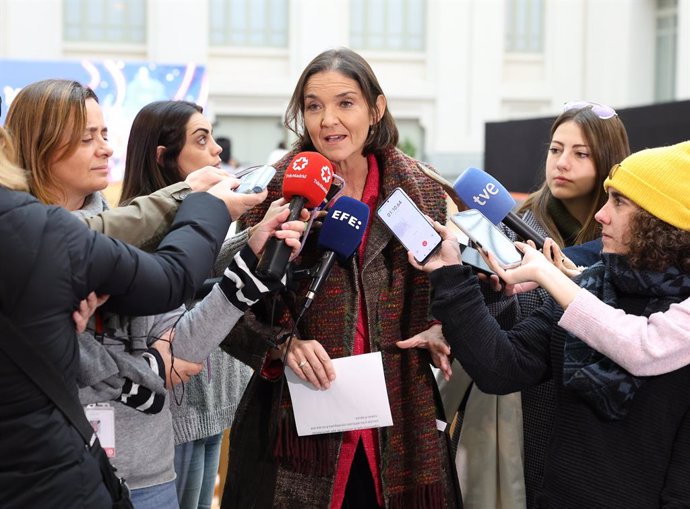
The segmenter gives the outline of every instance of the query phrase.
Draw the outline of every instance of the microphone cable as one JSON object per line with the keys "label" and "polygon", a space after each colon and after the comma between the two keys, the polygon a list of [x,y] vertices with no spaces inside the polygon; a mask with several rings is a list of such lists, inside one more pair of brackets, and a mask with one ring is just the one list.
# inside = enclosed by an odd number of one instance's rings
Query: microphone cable
{"label": "microphone cable", "polygon": [[[275,408],[275,418],[268,423],[268,430],[265,446],[258,457],[266,459],[259,463],[259,481],[257,486],[262,486],[264,481],[269,475],[268,470],[276,459],[272,457],[272,451],[274,447],[280,423],[282,401],[286,379],[285,373],[287,356],[292,345],[293,338],[298,335],[298,326],[307,308],[303,308],[298,314],[290,300],[287,287],[281,292],[273,297],[270,316],[270,326],[275,325],[278,299],[282,300],[293,321],[291,329],[285,343],[285,350],[280,358],[283,368],[277,391],[277,397],[275,403],[271,403]],[[311,280],[316,276],[313,268],[305,270],[307,277],[300,278]],[[251,504],[250,508],[256,508],[259,492],[257,491]],[[284,327],[279,330],[276,337],[280,338],[286,335]],[[273,348],[280,348],[274,342]],[[254,375],[261,377],[260,372]]]}

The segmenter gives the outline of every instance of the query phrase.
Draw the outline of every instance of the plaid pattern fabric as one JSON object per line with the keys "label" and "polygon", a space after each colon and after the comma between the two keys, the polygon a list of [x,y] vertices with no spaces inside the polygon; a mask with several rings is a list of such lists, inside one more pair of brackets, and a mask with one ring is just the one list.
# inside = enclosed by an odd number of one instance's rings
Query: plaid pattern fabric
{"label": "plaid pattern fabric", "polygon": [[[445,436],[436,429],[436,420],[441,414],[428,352],[418,349],[400,350],[395,343],[429,328],[429,278],[409,264],[406,252],[379,219],[373,218],[360,268],[355,261],[334,265],[325,286],[299,324],[299,337],[317,339],[333,359],[352,355],[360,298],[364,298],[371,350],[382,352],[388,395],[395,426],[377,429],[381,457],[380,466],[386,507],[390,509],[409,507],[451,509],[461,505],[453,480],[454,475]],[[223,508],[248,507],[281,507],[320,508],[330,506],[342,433],[297,437],[288,391],[280,392],[280,385],[254,376],[237,411],[230,443],[230,464],[226,486],[242,486],[241,490],[228,488],[223,498]],[[391,146],[378,159],[380,178],[379,204],[396,187],[402,187],[423,211],[445,223],[446,203],[440,186],[420,173],[414,160]],[[252,225],[261,220],[269,203],[280,195],[280,186],[285,168],[293,152],[274,165],[279,171],[269,187],[269,198],[240,218],[243,225]],[[296,265],[312,267],[320,255],[316,246],[316,236],[309,235]],[[310,282],[299,281],[293,299],[300,303]],[[275,443],[267,444],[272,432],[277,421]],[[262,457],[256,451],[272,451]],[[247,488],[250,481],[258,488]],[[265,310],[272,310],[272,301]]]}

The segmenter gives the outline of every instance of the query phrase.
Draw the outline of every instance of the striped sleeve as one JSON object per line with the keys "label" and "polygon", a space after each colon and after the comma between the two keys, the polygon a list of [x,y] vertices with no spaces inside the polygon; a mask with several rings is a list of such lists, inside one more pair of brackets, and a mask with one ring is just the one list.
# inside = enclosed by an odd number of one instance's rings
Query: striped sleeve
{"label": "striped sleeve", "polygon": [[[162,410],[165,400],[165,394],[159,394],[148,388],[134,382],[130,378],[125,378],[125,382],[119,400],[122,403],[144,413],[153,414],[160,412]],[[147,361],[152,371],[159,376],[165,381],[165,369],[163,360],[155,349],[151,348],[142,354],[142,358]]]}
{"label": "striped sleeve", "polygon": [[285,284],[285,276],[278,282],[258,277],[253,271],[256,267],[258,260],[249,246],[245,246],[242,250],[236,253],[232,261],[225,271],[219,286],[227,298],[234,306],[243,311],[247,310],[250,306],[257,302],[262,294],[280,290]]}

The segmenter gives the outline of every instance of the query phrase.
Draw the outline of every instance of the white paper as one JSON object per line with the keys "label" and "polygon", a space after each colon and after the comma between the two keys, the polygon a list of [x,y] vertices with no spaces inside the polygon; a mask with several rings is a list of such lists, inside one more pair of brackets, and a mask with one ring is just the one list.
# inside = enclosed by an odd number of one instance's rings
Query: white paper
{"label": "white paper", "polygon": [[317,390],[311,383],[302,381],[290,368],[285,371],[293,407],[298,435],[301,436],[389,426],[393,424],[385,382],[381,353],[376,352],[331,360],[337,376],[328,390]]}

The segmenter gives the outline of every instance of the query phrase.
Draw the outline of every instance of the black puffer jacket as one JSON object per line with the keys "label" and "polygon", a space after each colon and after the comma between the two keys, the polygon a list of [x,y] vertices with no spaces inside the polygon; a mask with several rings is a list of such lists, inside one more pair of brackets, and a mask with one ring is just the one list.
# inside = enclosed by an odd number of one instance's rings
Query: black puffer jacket
{"label": "black puffer jacket", "polygon": [[[180,208],[170,232],[162,242],[155,255],[151,255],[89,230],[66,210],[42,205],[29,195],[0,188],[0,308],[64,376],[68,386],[77,390],[75,379],[79,361],[72,312],[90,291],[113,295],[106,305],[112,310],[126,314],[155,314],[173,309],[192,296],[209,272],[229,225],[229,216],[222,202],[206,193],[196,193],[189,196]],[[112,505],[100,479],[98,467],[85,450],[82,439],[50,401],[0,349],[0,508],[98,508]],[[0,342],[10,342],[6,330],[0,330]]]}

